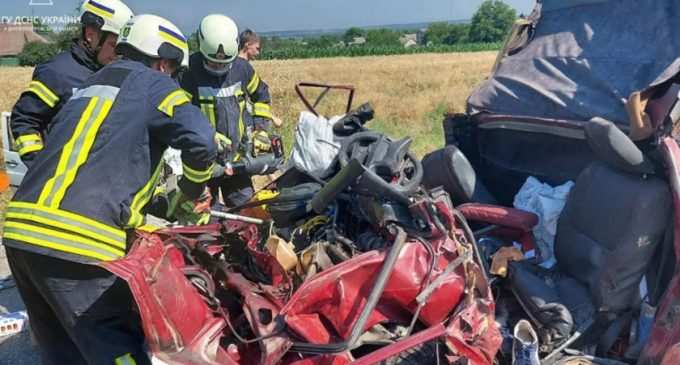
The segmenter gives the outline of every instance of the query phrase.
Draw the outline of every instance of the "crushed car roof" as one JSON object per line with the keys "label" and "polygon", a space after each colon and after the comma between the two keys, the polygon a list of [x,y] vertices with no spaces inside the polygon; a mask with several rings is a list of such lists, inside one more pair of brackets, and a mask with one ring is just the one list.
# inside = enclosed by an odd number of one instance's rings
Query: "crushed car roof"
{"label": "crushed car roof", "polygon": [[599,116],[623,125],[628,123],[624,102],[633,91],[642,90],[670,79],[680,71],[680,38],[676,35],[680,27],[680,4],[675,0],[544,0],[538,2],[510,49],[504,49],[506,55],[497,65],[491,77],[480,85],[468,100],[468,113],[475,114],[482,112],[553,119],[584,121]]}

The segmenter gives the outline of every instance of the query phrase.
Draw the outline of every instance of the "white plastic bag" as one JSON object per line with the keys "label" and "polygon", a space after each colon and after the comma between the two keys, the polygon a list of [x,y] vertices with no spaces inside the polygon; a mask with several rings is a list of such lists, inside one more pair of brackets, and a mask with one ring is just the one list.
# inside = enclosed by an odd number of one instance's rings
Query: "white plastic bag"
{"label": "white plastic bag", "polygon": [[328,170],[339,150],[340,146],[335,140],[332,127],[343,116],[335,116],[329,120],[322,116],[318,116],[306,111],[302,111],[295,132],[295,138],[288,164],[288,168],[296,167],[301,170],[317,176],[323,176]]}
{"label": "white plastic bag", "polygon": [[171,169],[173,175],[179,176],[183,174],[182,162],[181,157],[181,151],[168,147],[164,153],[163,158],[165,162]]}
{"label": "white plastic bag", "polygon": [[521,188],[515,197],[513,207],[534,213],[538,216],[539,222],[533,231],[535,240],[540,253],[541,265],[546,268],[550,268],[555,265],[554,248],[554,241],[556,233],[558,219],[571,189],[575,183],[570,181],[562,185],[553,188],[549,185],[541,182],[535,178],[530,176]]}

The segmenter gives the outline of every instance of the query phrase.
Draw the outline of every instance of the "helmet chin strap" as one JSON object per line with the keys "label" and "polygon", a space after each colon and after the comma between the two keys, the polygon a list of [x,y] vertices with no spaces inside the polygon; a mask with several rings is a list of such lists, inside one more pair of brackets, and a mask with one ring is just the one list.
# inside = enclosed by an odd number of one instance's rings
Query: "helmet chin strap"
{"label": "helmet chin strap", "polygon": [[98,66],[104,66],[98,62],[98,55],[103,45],[107,38],[109,33],[99,30],[100,35],[98,44],[94,47],[92,44],[86,37],[85,32],[85,28],[83,26],[81,40],[82,38],[82,44],[87,54]]}
{"label": "helmet chin strap", "polygon": [[210,74],[214,76],[223,76],[228,73],[231,67],[231,65],[229,64],[221,70],[215,70],[209,67],[209,66],[205,60],[203,62],[203,66],[206,71]]}

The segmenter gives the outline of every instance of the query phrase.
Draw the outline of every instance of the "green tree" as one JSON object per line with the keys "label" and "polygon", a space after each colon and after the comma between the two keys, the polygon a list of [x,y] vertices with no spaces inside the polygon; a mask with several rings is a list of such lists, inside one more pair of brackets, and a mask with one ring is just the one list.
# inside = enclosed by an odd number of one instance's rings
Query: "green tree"
{"label": "green tree", "polygon": [[471,42],[498,42],[502,41],[509,30],[517,16],[515,10],[501,0],[485,0],[477,11],[473,16],[471,23],[469,37]]}
{"label": "green tree", "polygon": [[195,52],[199,51],[199,48],[198,35],[197,31],[194,31],[189,37],[187,41],[191,55]]}
{"label": "green tree", "polygon": [[42,21],[38,18],[37,18],[33,20],[33,28],[35,32],[36,33],[42,36],[51,36],[53,33],[52,29],[47,25],[42,23]]}
{"label": "green tree", "polygon": [[366,31],[360,28],[356,27],[352,27],[348,29],[347,30],[343,36],[343,40],[345,43],[349,43],[353,41],[355,38],[360,37],[365,37],[366,35]]}
{"label": "green tree", "polygon": [[449,31],[445,39],[444,43],[450,45],[462,43],[465,43],[469,41],[469,37],[470,25],[468,24],[451,24],[449,27]]}
{"label": "green tree", "polygon": [[30,42],[25,44],[21,52],[18,56],[19,61],[20,65],[25,66],[33,66],[47,61],[56,55],[58,50],[56,46],[53,44],[37,42]]}
{"label": "green tree", "polygon": [[74,23],[66,26],[61,32],[53,34],[50,38],[51,38],[53,46],[56,49],[55,52],[58,53],[64,50],[69,49],[74,39],[80,38],[81,27],[79,23]]}
{"label": "green tree", "polygon": [[322,36],[314,38],[307,39],[307,43],[309,47],[318,48],[329,48],[334,46],[340,42],[340,37],[331,35],[322,35]]}
{"label": "green tree", "polygon": [[468,39],[469,25],[465,24],[449,24],[445,22],[437,22],[429,25],[425,33],[425,37],[424,41],[426,44],[439,45],[445,44],[446,45],[450,45],[467,42]]}
{"label": "green tree", "polygon": [[300,41],[296,39],[290,38],[285,38],[274,36],[272,37],[263,37],[261,40],[261,44],[262,52],[274,51],[282,49],[287,49],[301,46]]}
{"label": "green tree", "polygon": [[445,22],[436,22],[430,24],[425,32],[425,36],[424,41],[426,45],[430,43],[435,45],[440,44],[444,44],[444,40],[447,36],[449,32],[449,24]]}
{"label": "green tree", "polygon": [[396,46],[400,45],[399,38],[399,33],[387,28],[379,28],[381,29],[369,30],[366,35],[366,44],[373,46]]}

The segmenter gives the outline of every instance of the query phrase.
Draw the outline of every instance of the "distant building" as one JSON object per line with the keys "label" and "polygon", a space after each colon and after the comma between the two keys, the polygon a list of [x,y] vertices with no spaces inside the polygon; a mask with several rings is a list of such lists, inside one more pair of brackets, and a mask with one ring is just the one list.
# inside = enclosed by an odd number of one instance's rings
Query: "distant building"
{"label": "distant building", "polygon": [[366,43],[366,38],[364,37],[354,37],[354,39],[346,45],[351,46],[362,45]]}
{"label": "distant building", "polygon": [[25,44],[31,42],[49,43],[48,40],[35,32],[32,24],[14,24],[0,23],[0,57],[14,57],[21,53]]}
{"label": "distant building", "polygon": [[408,48],[413,47],[418,45],[418,37],[417,33],[411,33],[409,34],[405,34],[401,36],[399,40],[402,45],[406,48]]}
{"label": "distant building", "polygon": [[420,44],[424,44],[425,42],[425,37],[427,30],[427,28],[422,28],[416,33],[417,35],[417,43]]}
{"label": "distant building", "polygon": [[418,45],[418,43],[414,40],[407,40],[403,45],[404,48],[408,48],[417,47]]}

